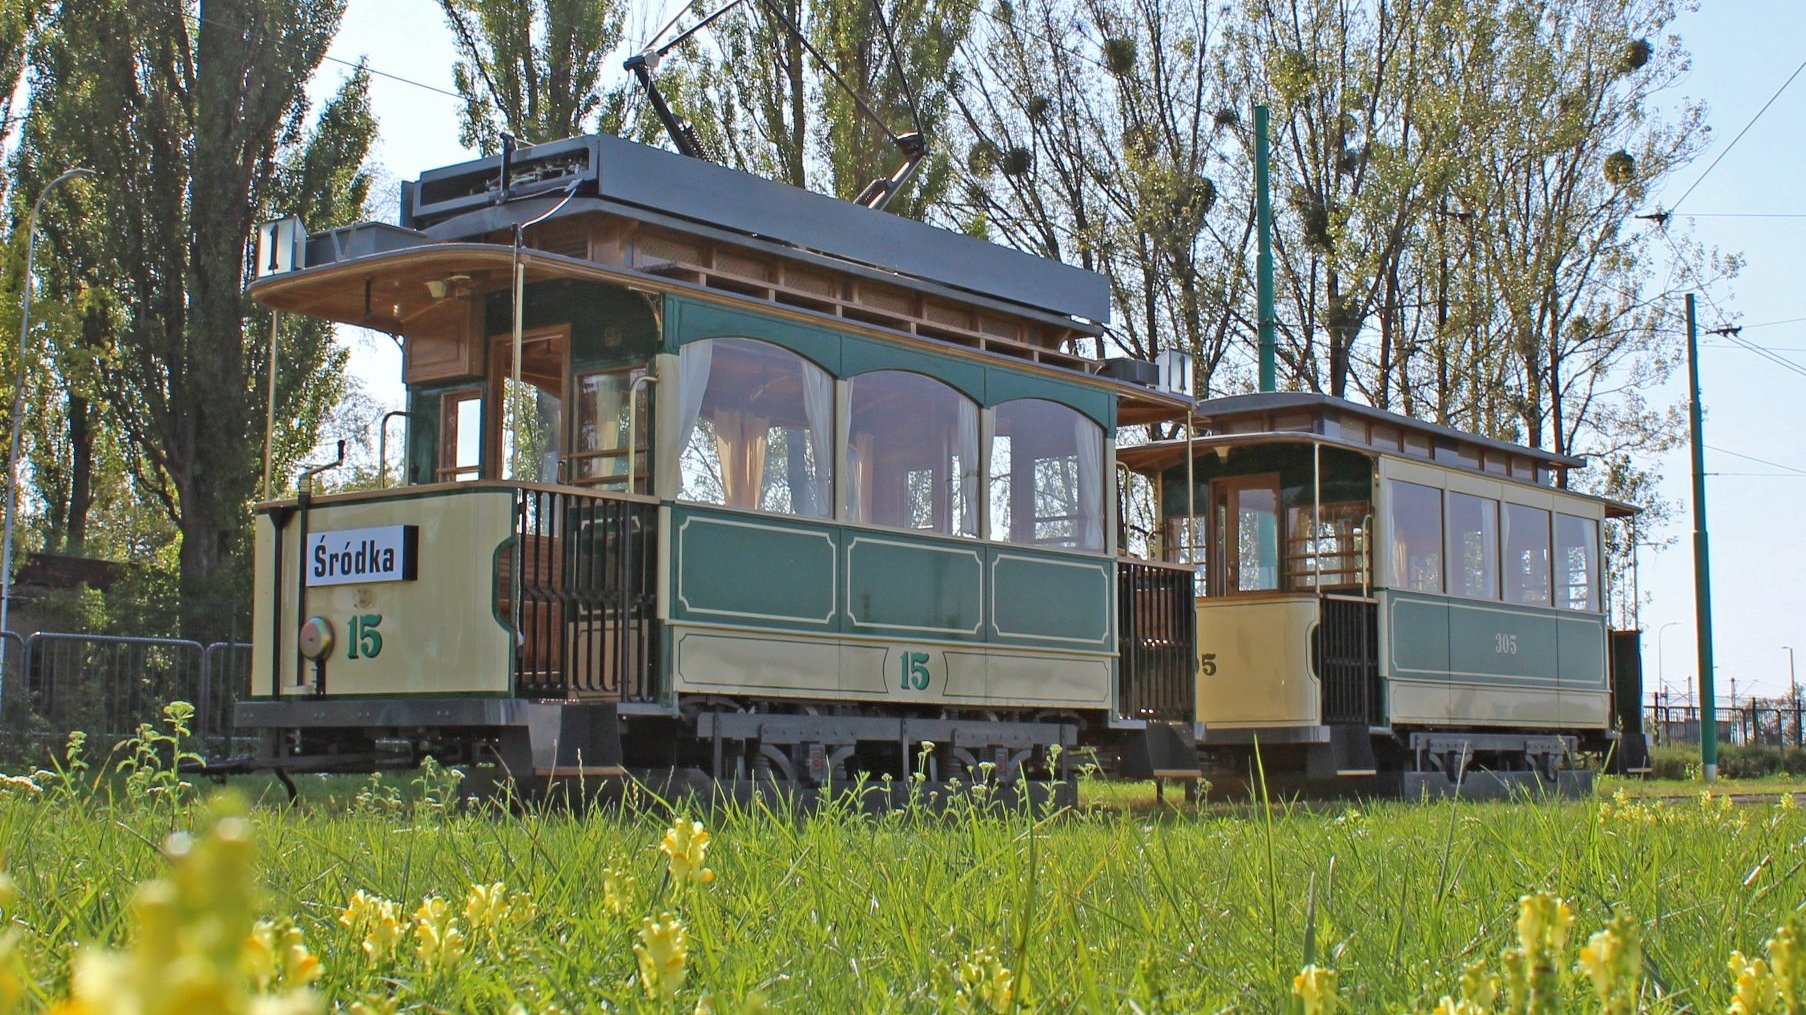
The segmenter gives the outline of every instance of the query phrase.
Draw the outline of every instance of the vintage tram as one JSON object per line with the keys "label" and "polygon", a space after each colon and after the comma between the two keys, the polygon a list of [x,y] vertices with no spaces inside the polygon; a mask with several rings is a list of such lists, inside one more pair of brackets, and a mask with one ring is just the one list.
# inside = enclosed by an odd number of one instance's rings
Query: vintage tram
{"label": "vintage tram", "polygon": [[[809,790],[860,776],[1019,779],[1063,776],[1080,748],[1098,748],[1121,774],[1197,779],[1202,758],[1235,760],[1258,743],[1312,774],[1407,773],[1458,781],[1471,763],[1541,778],[1612,732],[1597,528],[1612,506],[1550,488],[1548,472],[1577,464],[1316,397],[1270,395],[1195,403],[1185,368],[1104,360],[1109,288],[1096,274],[615,137],[580,137],[429,172],[404,186],[400,225],[367,223],[310,236],[290,222],[265,226],[251,296],[276,311],[383,330],[403,345],[406,458],[396,486],[268,501],[255,510],[255,670],[236,722],[264,736],[259,765],[283,771],[403,765],[431,753],[535,785],[654,769]],[[1134,473],[1156,483],[1166,535],[1158,552],[1128,556],[1120,496]],[[1542,601],[1512,599],[1530,527],[1518,509],[1542,512]],[[1475,549],[1461,497],[1492,503],[1500,549]],[[1118,429],[1172,423],[1188,440],[1119,448]],[[1489,598],[1462,570],[1475,552],[1501,584]]]}

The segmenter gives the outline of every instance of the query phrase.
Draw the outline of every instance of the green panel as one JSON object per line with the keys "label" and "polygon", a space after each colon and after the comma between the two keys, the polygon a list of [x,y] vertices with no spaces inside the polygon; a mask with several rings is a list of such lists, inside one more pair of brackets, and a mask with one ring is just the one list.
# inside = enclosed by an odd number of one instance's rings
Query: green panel
{"label": "green panel", "polygon": [[675,352],[684,343],[718,337],[743,337],[761,340],[789,349],[810,359],[835,376],[840,376],[842,335],[827,329],[805,325],[753,312],[685,299],[675,296],[666,296],[666,344],[668,351]]}
{"label": "green panel", "polygon": [[[615,286],[571,280],[551,280],[527,285],[522,313],[524,330],[567,323],[571,329],[573,370],[580,372],[629,363],[645,363],[658,348],[657,322],[650,307],[640,295]],[[485,307],[485,326],[491,336],[512,332],[512,297],[509,289],[490,295]]]}
{"label": "green panel", "polygon": [[1605,690],[1607,686],[1607,632],[1603,616],[1586,614],[1560,616],[1558,622],[1558,649],[1561,685],[1564,690]]}
{"label": "green panel", "polygon": [[1449,601],[1449,653],[1452,673],[1462,676],[1496,678],[1516,686],[1553,686],[1559,671],[1556,643],[1557,625],[1551,613],[1510,607],[1500,604],[1472,605],[1458,601]]}
{"label": "green panel", "polygon": [[994,366],[986,366],[986,387],[984,404],[988,407],[1020,398],[1039,398],[1066,405],[1089,416],[1109,434],[1115,430],[1115,396],[1111,393],[1041,375]]}
{"label": "green panel", "polygon": [[1388,603],[1391,670],[1395,676],[1421,679],[1427,675],[1440,678],[1449,671],[1449,611],[1445,600],[1406,598],[1393,595]]}
{"label": "green panel", "polygon": [[825,630],[835,627],[836,545],[831,527],[807,527],[783,520],[682,510],[674,515],[675,566],[673,611],[679,618],[726,623],[780,623]]}
{"label": "green panel", "polygon": [[861,532],[845,532],[846,546],[847,629],[861,633],[911,632],[945,637],[970,638],[982,636],[983,564],[982,546],[949,546],[912,542]]}
{"label": "green panel", "polygon": [[993,620],[989,632],[997,640],[1045,640],[1072,647],[1110,647],[1113,622],[1111,569],[1108,563],[1072,558],[1035,557],[1009,547],[989,547]]}
{"label": "green panel", "polygon": [[856,336],[846,336],[843,341],[842,376],[850,378],[860,374],[883,370],[905,370],[923,374],[947,383],[983,405],[985,397],[985,367],[974,362]]}

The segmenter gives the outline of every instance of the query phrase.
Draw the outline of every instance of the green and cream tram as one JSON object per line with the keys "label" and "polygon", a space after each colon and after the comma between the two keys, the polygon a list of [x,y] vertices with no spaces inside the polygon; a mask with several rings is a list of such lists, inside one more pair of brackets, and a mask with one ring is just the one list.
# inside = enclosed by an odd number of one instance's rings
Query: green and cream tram
{"label": "green and cream tram", "polygon": [[1479,437],[1314,393],[1261,393],[1207,400],[1198,407],[1209,426],[1193,439],[1122,449],[1118,460],[1156,483],[1164,555],[1197,570],[1195,716],[1205,757],[1242,769],[1258,744],[1267,770],[1327,779],[1402,778],[1404,790],[1486,790],[1560,782],[1577,751],[1613,756],[1621,768],[1643,763],[1635,632],[1614,636],[1607,623],[1600,529],[1608,520],[1628,516],[1629,507],[1556,486],[1558,473],[1583,466],[1583,460]]}

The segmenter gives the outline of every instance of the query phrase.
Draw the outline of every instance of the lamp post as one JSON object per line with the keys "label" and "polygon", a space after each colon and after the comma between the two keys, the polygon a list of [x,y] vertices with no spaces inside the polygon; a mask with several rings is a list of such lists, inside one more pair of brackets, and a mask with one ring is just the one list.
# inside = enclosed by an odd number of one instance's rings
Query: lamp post
{"label": "lamp post", "polygon": [[22,435],[23,391],[26,378],[27,348],[33,287],[37,219],[44,200],[59,183],[76,176],[95,175],[92,169],[77,167],[65,171],[45,185],[34,202],[28,221],[28,257],[22,284],[22,305],[17,369],[11,408],[10,435],[3,543],[0,553],[0,689],[4,686],[6,644],[4,634],[8,627],[12,579],[12,562],[17,500],[17,477]]}

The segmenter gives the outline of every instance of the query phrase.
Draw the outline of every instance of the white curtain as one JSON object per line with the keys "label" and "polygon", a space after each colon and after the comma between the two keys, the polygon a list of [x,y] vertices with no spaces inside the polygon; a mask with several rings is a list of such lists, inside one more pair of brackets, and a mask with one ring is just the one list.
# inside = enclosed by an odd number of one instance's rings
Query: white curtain
{"label": "white curtain", "polygon": [[679,356],[679,436],[678,446],[680,458],[691,442],[700,414],[700,410],[708,385],[712,361],[713,339],[689,343],[681,348]]}
{"label": "white curtain", "polygon": [[811,506],[819,517],[833,517],[832,496],[835,382],[831,375],[808,362],[799,360],[803,376],[804,409],[808,428],[808,442],[815,460]]}
{"label": "white curtain", "polygon": [[955,479],[959,514],[955,522],[958,535],[978,535],[979,465],[979,407],[971,400],[962,396],[957,399],[958,407],[954,451],[957,458],[958,473]]}
{"label": "white curtain", "polygon": [[1074,422],[1078,470],[1078,492],[1079,496],[1077,533],[1080,548],[1098,550],[1104,548],[1102,507],[1103,445],[1101,428],[1084,416],[1078,415]]}

